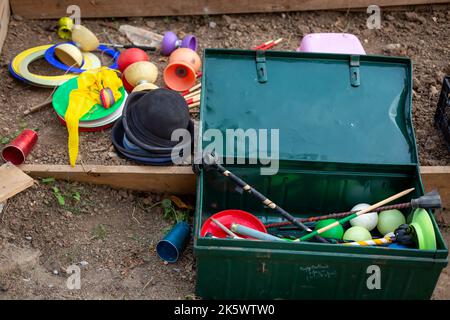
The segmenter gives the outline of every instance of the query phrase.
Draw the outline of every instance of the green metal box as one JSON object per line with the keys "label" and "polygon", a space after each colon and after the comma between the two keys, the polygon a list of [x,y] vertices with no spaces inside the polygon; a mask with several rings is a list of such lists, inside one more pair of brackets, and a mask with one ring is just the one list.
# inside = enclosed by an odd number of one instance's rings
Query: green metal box
{"label": "green metal box", "polygon": [[[208,145],[203,135],[209,129],[217,129],[224,133],[228,129],[279,129],[279,172],[275,175],[260,176],[260,164],[224,164],[231,170],[283,208],[299,218],[347,210],[358,202],[374,203],[407,188],[416,187],[415,193],[398,201],[404,202],[423,193],[411,116],[412,64],[408,58],[267,51],[263,52],[216,49],[206,49],[204,53],[200,122],[199,149]],[[447,264],[448,250],[430,211],[437,238],[437,251],[394,249],[382,247],[355,247],[307,242],[299,243],[200,238],[200,229],[206,219],[214,213],[227,209],[241,209],[256,215],[264,222],[281,221],[280,217],[247,194],[236,192],[234,185],[217,172],[200,169],[197,181],[197,202],[194,227],[194,245],[197,264],[197,295],[204,298],[231,299],[430,299],[441,271]],[[232,158],[240,152],[244,159],[251,157],[255,151],[271,152],[270,146],[262,151],[252,144],[242,149],[225,148],[215,151],[224,158]],[[374,265],[380,268],[381,289],[369,289],[367,282],[371,274],[367,268]]]}

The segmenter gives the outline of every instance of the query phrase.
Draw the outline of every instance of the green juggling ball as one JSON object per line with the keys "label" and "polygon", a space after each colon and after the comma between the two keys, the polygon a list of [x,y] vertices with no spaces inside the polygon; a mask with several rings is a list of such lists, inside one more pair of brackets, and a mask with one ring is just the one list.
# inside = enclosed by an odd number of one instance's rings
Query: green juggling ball
{"label": "green juggling ball", "polygon": [[388,210],[380,212],[378,218],[378,223],[377,227],[378,231],[384,236],[388,233],[393,232],[402,224],[406,224],[406,220],[404,216],[399,210],[395,209],[391,210]]}
{"label": "green juggling ball", "polygon": [[[321,237],[327,238],[338,239],[342,239],[344,232],[344,228],[340,225],[338,225],[320,234]],[[336,219],[326,219],[319,221],[316,225],[315,230],[318,230],[331,224],[337,221]]]}

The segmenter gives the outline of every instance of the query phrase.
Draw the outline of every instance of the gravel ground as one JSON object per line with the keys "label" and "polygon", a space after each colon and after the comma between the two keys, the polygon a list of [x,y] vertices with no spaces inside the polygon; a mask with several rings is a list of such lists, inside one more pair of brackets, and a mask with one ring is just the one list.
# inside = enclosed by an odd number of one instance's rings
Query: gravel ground
{"label": "gravel ground", "polygon": [[[29,298],[80,298],[175,299],[194,298],[195,266],[191,244],[176,265],[166,265],[155,256],[154,247],[170,223],[164,219],[160,208],[149,209],[151,205],[163,199],[163,195],[148,194],[66,182],[53,182],[49,184],[38,182],[35,186],[10,199],[0,215],[0,299]],[[442,136],[433,125],[433,118],[443,76],[450,73],[448,31],[450,25],[450,8],[413,12],[393,11],[384,13],[382,30],[367,30],[366,25],[367,15],[363,12],[314,12],[216,16],[83,20],[103,41],[107,41],[106,33],[115,41],[126,41],[117,32],[118,27],[125,23],[148,28],[158,32],[173,30],[181,36],[188,33],[196,33],[201,47],[248,48],[270,39],[282,37],[286,39],[276,48],[282,50],[295,50],[304,34],[312,32],[348,32],[359,36],[368,54],[402,55],[411,57],[414,64],[413,116],[421,165],[450,165],[450,157]],[[1,57],[0,84],[0,141],[5,143],[25,126],[39,130],[39,141],[27,163],[68,164],[66,149],[67,134],[50,108],[26,117],[22,116],[24,110],[43,101],[51,94],[51,90],[28,86],[12,78],[8,71],[8,63],[19,52],[33,46],[56,42],[55,20],[30,21],[14,16]],[[129,162],[117,157],[111,146],[109,130],[98,133],[80,133],[80,164],[124,164]],[[65,286],[67,266],[75,263],[81,267],[83,281],[82,290],[68,291]],[[449,268],[445,268],[434,294],[435,299],[450,299]],[[49,74],[57,73],[38,60],[32,67],[33,71]],[[444,236],[449,242],[448,217],[442,216],[440,220]],[[66,196],[66,204],[61,207],[55,196],[54,186]],[[162,71],[167,59],[155,55],[152,59]],[[73,199],[78,192],[80,200]],[[193,199],[187,199],[188,203],[194,204]]]}

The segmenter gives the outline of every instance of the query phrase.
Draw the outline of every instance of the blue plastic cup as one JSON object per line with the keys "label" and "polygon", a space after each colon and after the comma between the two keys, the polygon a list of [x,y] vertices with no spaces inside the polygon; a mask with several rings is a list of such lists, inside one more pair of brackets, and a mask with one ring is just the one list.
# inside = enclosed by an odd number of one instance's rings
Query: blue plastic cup
{"label": "blue plastic cup", "polygon": [[156,249],[158,256],[162,259],[170,263],[174,263],[178,260],[181,253],[185,247],[189,239],[190,231],[190,227],[188,223],[184,222],[178,222],[164,238],[157,243]]}

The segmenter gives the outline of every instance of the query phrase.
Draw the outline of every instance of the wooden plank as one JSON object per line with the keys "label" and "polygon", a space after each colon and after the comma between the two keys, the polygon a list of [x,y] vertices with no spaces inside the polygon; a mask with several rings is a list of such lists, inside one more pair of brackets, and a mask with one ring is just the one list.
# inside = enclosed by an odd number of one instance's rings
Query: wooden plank
{"label": "wooden plank", "polygon": [[[97,184],[103,184],[118,188],[122,188],[163,193],[162,192],[178,194],[195,194],[195,176],[190,166],[177,167],[123,166],[110,166],[94,165],[76,166],[73,168],[67,165],[37,165],[31,164],[20,166],[22,170],[35,178],[53,177],[59,179]],[[445,208],[450,208],[450,167],[421,167],[421,172],[424,185],[426,190],[438,189],[441,195]]]}
{"label": "wooden plank", "polygon": [[0,167],[0,203],[4,201],[22,191],[32,186],[35,181],[29,176],[12,164],[7,162]]}
{"label": "wooden plank", "polygon": [[92,165],[78,165],[74,167],[67,165],[38,165],[31,164],[20,166],[21,170],[36,178],[52,177],[56,179],[89,183],[95,184],[108,185],[113,187],[161,193],[184,194],[195,194],[195,176],[190,166],[173,166],[169,167],[145,166],[114,166]]}
{"label": "wooden plank", "polygon": [[440,193],[443,203],[443,208],[449,210],[450,208],[450,166],[427,166],[425,167],[421,167],[421,174],[425,189],[428,191],[433,189],[437,189]]}
{"label": "wooden plank", "polygon": [[7,0],[0,0],[0,54],[2,51],[3,45],[6,38],[7,33],[8,29],[10,14],[9,1]]}
{"label": "wooden plank", "polygon": [[[272,12],[316,10],[328,10],[362,8],[366,8],[370,5],[376,4],[382,7],[393,6],[428,4],[448,3],[448,0],[334,0],[265,0],[252,1],[232,0],[167,0],[163,1],[151,0],[129,0],[125,3],[121,0],[77,0],[76,4],[81,8],[81,18],[106,17],[152,16],[195,15],[204,15],[242,13]],[[74,4],[74,0],[11,0],[12,12],[23,17],[37,19],[58,18],[66,15],[66,8],[70,5]]]}

